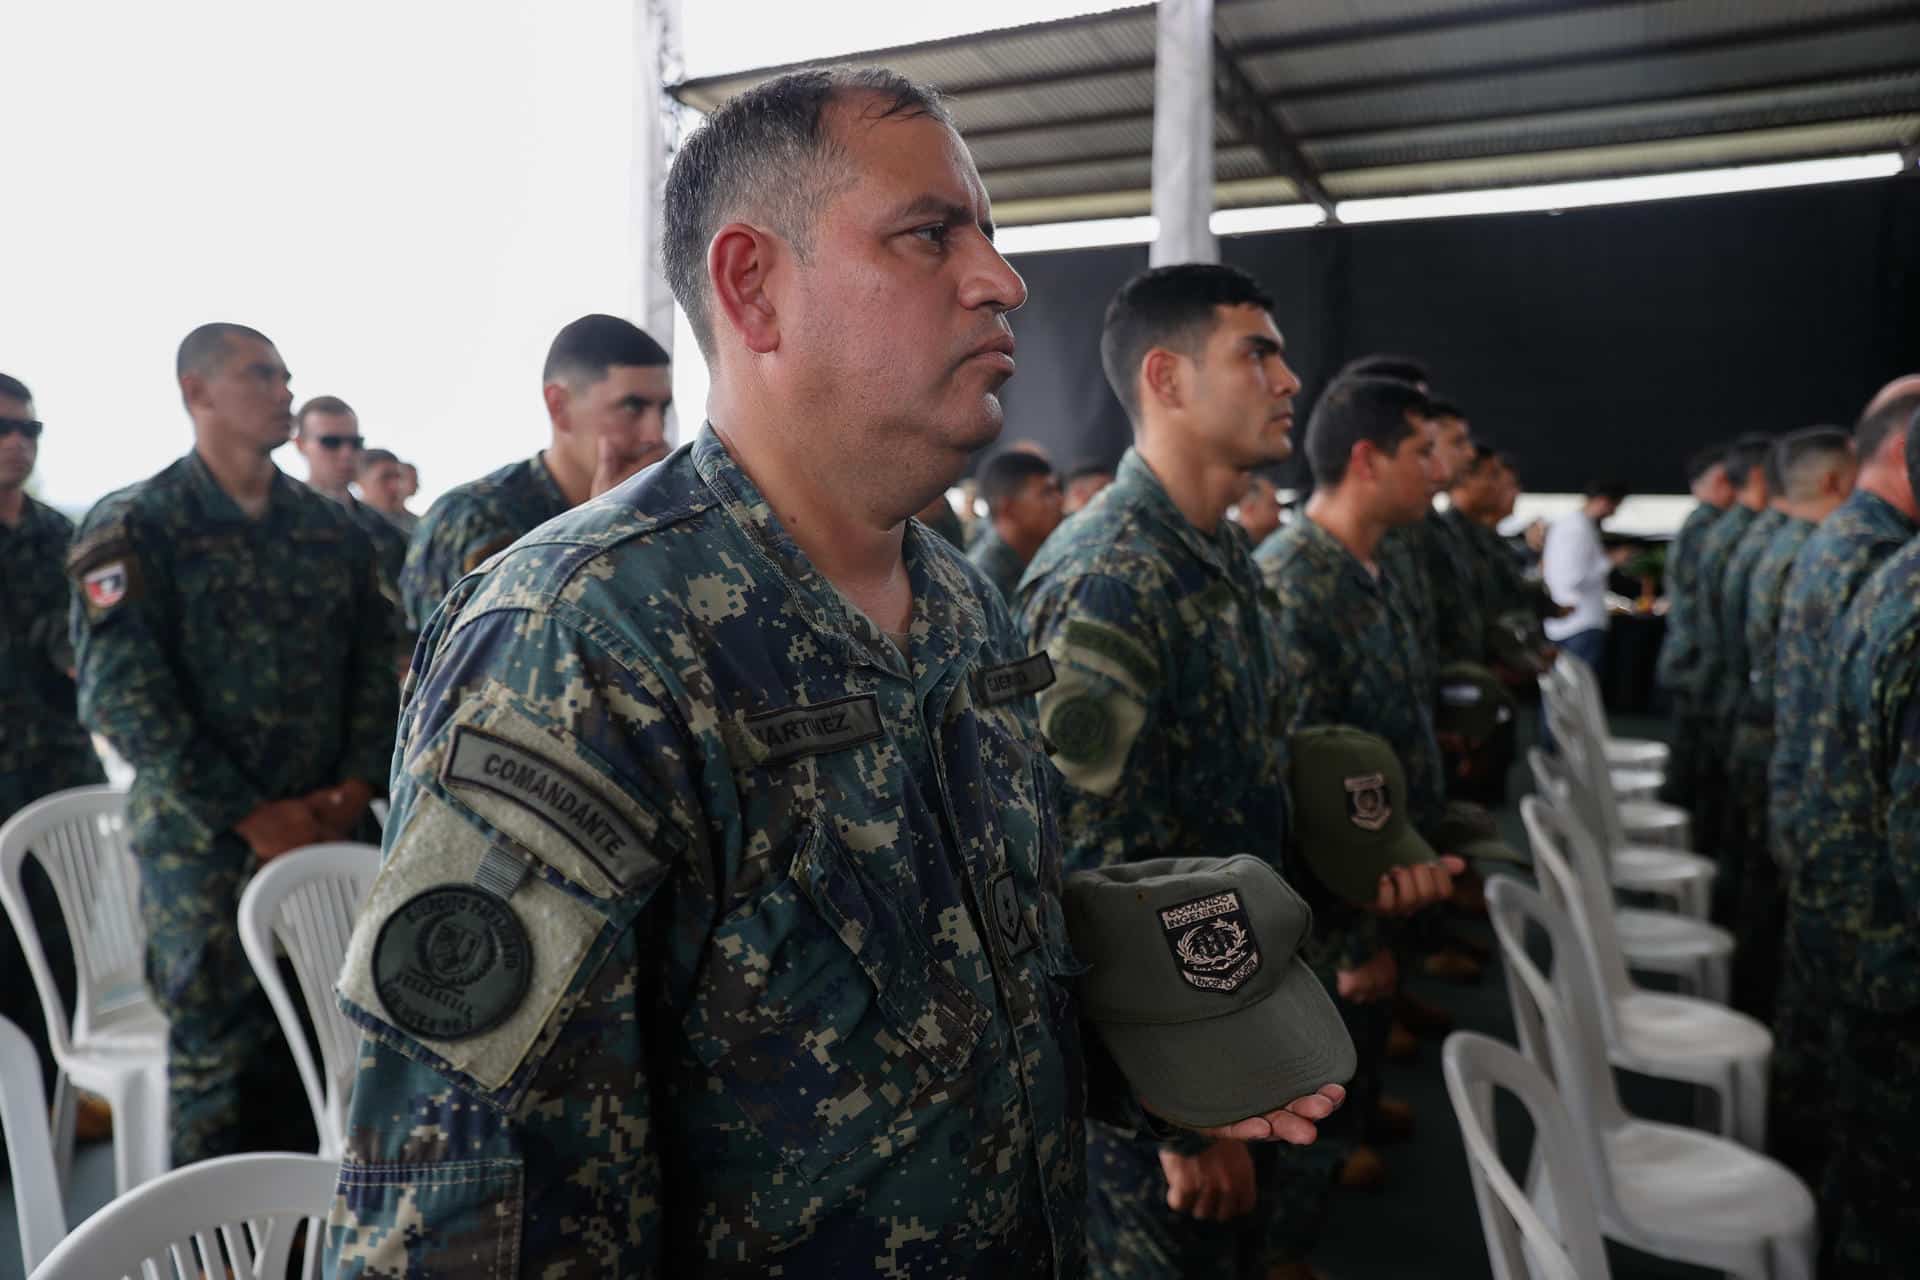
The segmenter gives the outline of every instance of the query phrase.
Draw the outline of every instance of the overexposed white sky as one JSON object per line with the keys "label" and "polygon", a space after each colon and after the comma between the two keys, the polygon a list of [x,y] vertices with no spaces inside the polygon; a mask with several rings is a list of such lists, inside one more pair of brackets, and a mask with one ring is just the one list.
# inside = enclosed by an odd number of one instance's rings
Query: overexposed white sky
{"label": "overexposed white sky", "polygon": [[[36,481],[41,497],[75,509],[161,468],[191,445],[172,375],[173,350],[189,328],[216,318],[250,324],[274,338],[293,373],[297,398],[334,393],[354,404],[369,439],[419,463],[422,499],[541,447],[547,430],[539,392],[539,365],[555,330],[587,311],[626,312],[632,265],[628,183],[632,132],[633,0],[165,0],[24,0],[0,5],[0,122],[0,369],[29,383],[46,424]],[[1111,7],[1086,0],[985,0],[953,9],[835,0],[686,0],[681,32],[685,70],[695,75],[872,48]],[[685,420],[697,422],[705,381],[690,343],[680,343],[677,391]],[[277,459],[294,476],[305,471],[289,446]]]}

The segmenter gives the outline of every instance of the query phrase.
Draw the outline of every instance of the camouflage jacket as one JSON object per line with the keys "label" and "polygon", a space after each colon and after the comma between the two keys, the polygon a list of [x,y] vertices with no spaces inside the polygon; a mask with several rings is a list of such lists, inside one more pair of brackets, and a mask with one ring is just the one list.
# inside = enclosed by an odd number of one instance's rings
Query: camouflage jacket
{"label": "camouflage jacket", "polygon": [[[368,1276],[1073,1276],[1083,1266],[1085,1088],[1049,777],[1032,706],[1046,664],[1027,661],[1006,608],[955,549],[914,521],[904,543],[914,602],[910,634],[889,639],[818,574],[710,427],[658,465],[538,530],[455,590],[422,638],[403,713],[384,866],[363,907],[338,991],[365,1038],[327,1247],[329,1276]],[[505,943],[491,952],[459,945],[490,930]],[[435,902],[462,928],[433,926]]]}
{"label": "camouflage jacket", "polygon": [[1483,664],[1486,657],[1485,629],[1490,617],[1485,608],[1486,592],[1481,579],[1484,571],[1461,523],[1431,509],[1420,523],[1409,527],[1433,600],[1437,665],[1463,661]]}
{"label": "camouflage jacket", "polygon": [[1864,490],[1857,490],[1808,537],[1790,568],[1777,631],[1774,676],[1774,746],[1769,766],[1770,830],[1776,856],[1789,863],[1808,839],[1798,828],[1802,781],[1813,724],[1826,703],[1825,679],[1831,665],[1834,628],[1869,575],[1915,533],[1915,524],[1885,500]]}
{"label": "camouflage jacket", "polygon": [[987,530],[966,553],[967,557],[995,588],[1010,608],[1017,595],[1017,589],[1026,566],[1017,553],[989,526]]}
{"label": "camouflage jacket", "polygon": [[385,584],[396,607],[400,607],[399,584],[409,545],[409,538],[382,513],[349,495],[345,508],[353,522],[365,532],[374,546]]}
{"label": "camouflage jacket", "polygon": [[[1258,561],[1264,578],[1277,597],[1278,644],[1294,716],[1286,732],[1321,725],[1351,725],[1384,738],[1401,760],[1411,795],[1388,799],[1404,805],[1415,829],[1426,829],[1439,819],[1446,803],[1444,769],[1432,722],[1433,688],[1420,677],[1424,667],[1411,622],[1386,565],[1376,579],[1342,543],[1305,514],[1261,547]],[[1318,970],[1349,968],[1369,958],[1384,936],[1375,917],[1323,893],[1310,898],[1315,911],[1316,936],[1308,957]]]}
{"label": "camouflage jacket", "polygon": [[1910,1016],[1920,1005],[1920,542],[1910,542],[1870,576],[1835,629],[1829,651],[1828,702],[1815,721],[1802,795],[1808,844],[1794,866],[1791,884],[1792,928],[1799,946],[1818,957],[1842,1001],[1880,1013]]}
{"label": "camouflage jacket", "polygon": [[1725,511],[1702,501],[1686,516],[1666,555],[1663,587],[1668,600],[1665,631],[1657,660],[1656,675],[1661,686],[1682,696],[1692,693],[1694,678],[1702,658],[1701,632],[1706,623],[1703,616],[1704,600],[1699,572],[1700,557],[1706,535]]}
{"label": "camouflage jacket", "polygon": [[1788,574],[1798,551],[1817,526],[1811,521],[1789,517],[1777,528],[1748,575],[1743,613],[1748,677],[1733,712],[1735,723],[1733,757],[1747,766],[1765,766],[1770,759],[1773,741],[1774,677],[1776,640]]}
{"label": "camouflage jacket", "polygon": [[1485,640],[1487,626],[1504,615],[1522,613],[1537,619],[1552,602],[1541,583],[1529,581],[1506,540],[1493,528],[1474,521],[1452,508],[1441,517],[1454,530],[1458,544],[1464,549],[1480,604],[1480,657],[1465,660],[1485,662],[1488,656]]}
{"label": "camouflage jacket", "polygon": [[1747,622],[1752,572],[1777,532],[1789,522],[1786,514],[1771,508],[1756,514],[1728,557],[1716,599],[1717,613],[1714,624],[1719,661],[1715,669],[1716,679],[1710,693],[1712,710],[1725,727],[1730,739],[1751,676],[1750,657],[1747,646]]}
{"label": "camouflage jacket", "polygon": [[399,583],[409,629],[421,632],[453,584],[485,560],[537,526],[569,509],[569,503],[550,473],[542,453],[446,491],[414,528]]}
{"label": "camouflage jacket", "polygon": [[1021,614],[1031,648],[1049,654],[1057,679],[1039,698],[1041,725],[1064,784],[1059,812],[1068,868],[1093,868],[1160,857],[1254,854],[1283,870],[1288,831],[1286,730],[1292,719],[1291,692],[1282,681],[1273,612],[1239,526],[1225,519],[1211,535],[1190,524],[1140,455],[1129,449],[1117,468],[1115,483],[1042,546],[1021,585]]}
{"label": "camouflage jacket", "polygon": [[[1390,590],[1396,593],[1412,630],[1417,661],[1412,670],[1413,687],[1431,690],[1437,686],[1439,641],[1438,601],[1434,584],[1427,571],[1422,523],[1390,529],[1381,541],[1376,556]],[[1268,539],[1263,545],[1277,545],[1284,528]]]}
{"label": "camouflage jacket", "polygon": [[129,801],[136,849],[143,854],[181,854],[200,849],[260,805],[357,777],[383,793],[394,734],[397,692],[392,663],[395,619],[380,583],[372,545],[335,503],[276,471],[264,516],[253,521],[227,496],[195,452],[153,477],[107,496],[87,514],[68,557],[81,719],[104,735],[138,772]]}
{"label": "camouflage jacket", "polygon": [[70,595],[64,564],[74,527],[65,515],[27,496],[19,526],[0,528],[0,665],[0,774],[50,768],[55,775],[75,777],[50,789],[98,780],[99,769],[90,741],[77,716],[75,682],[68,673],[75,661],[68,631]]}
{"label": "camouflage jacket", "polygon": [[1702,711],[1717,715],[1716,699],[1726,670],[1721,623],[1728,565],[1742,537],[1760,513],[1737,503],[1710,526],[1703,538],[1696,569],[1696,588],[1693,638],[1699,655],[1684,686],[1687,696],[1697,701]]}

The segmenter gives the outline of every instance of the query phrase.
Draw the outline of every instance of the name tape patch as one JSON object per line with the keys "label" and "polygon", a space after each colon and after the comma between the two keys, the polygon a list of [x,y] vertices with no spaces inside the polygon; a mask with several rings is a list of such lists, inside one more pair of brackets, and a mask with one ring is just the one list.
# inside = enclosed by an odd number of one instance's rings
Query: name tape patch
{"label": "name tape patch", "polygon": [[766,750],[768,764],[804,756],[828,753],[865,743],[883,736],[877,698],[869,693],[818,704],[788,707],[746,718],[746,728]]}
{"label": "name tape patch", "polygon": [[1034,694],[1052,685],[1056,678],[1049,654],[1042,652],[1014,662],[983,668],[971,676],[974,700],[979,706],[992,707]]}
{"label": "name tape patch", "polygon": [[443,766],[441,781],[451,789],[471,787],[497,795],[528,811],[579,849],[604,871],[608,862],[624,852],[644,846],[644,836],[599,791],[562,766],[526,748],[468,725],[456,726],[453,741]]}

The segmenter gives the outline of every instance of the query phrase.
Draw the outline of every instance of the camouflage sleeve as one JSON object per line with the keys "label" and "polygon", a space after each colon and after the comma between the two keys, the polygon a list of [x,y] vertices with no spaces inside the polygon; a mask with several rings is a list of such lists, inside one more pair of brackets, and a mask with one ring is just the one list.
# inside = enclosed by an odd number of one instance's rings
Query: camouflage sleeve
{"label": "camouflage sleeve", "polygon": [[175,678],[173,662],[160,641],[168,609],[176,607],[162,562],[139,551],[140,540],[126,513],[109,512],[96,522],[90,517],[68,555],[67,569],[74,588],[70,627],[77,661],[79,715],[84,725],[104,735],[129,764],[211,833],[226,831],[270,798],[232,756],[226,744],[203,731]]}
{"label": "camouflage sleeve", "polygon": [[1087,575],[1028,594],[1024,613],[1030,649],[1048,653],[1057,678],[1038,698],[1039,721],[1061,784],[1061,829],[1066,866],[1075,870],[1136,860],[1173,847],[1175,808],[1161,694],[1164,676],[1154,622],[1130,584],[1106,575]]}
{"label": "camouflage sleeve", "polygon": [[376,550],[369,538],[351,540],[361,558],[353,577],[355,585],[354,632],[350,639],[347,740],[340,770],[341,779],[357,778],[370,784],[376,796],[385,794],[394,744],[399,684],[393,661],[399,642],[399,621],[394,604],[384,587]]}
{"label": "camouflage sleeve", "polygon": [[628,656],[617,658],[555,617],[505,610],[466,620],[439,648],[411,692],[383,868],[365,900],[338,987],[342,1007],[364,1033],[337,1193],[326,1233],[326,1275],[343,1278],[660,1274],[662,1204],[671,1187],[656,1140],[662,1059],[687,1008],[712,915],[712,895],[696,851],[691,741],[656,680]]}
{"label": "camouflage sleeve", "polygon": [[422,631],[455,583],[488,556],[513,542],[513,533],[496,525],[481,505],[459,494],[446,496],[420,520],[412,537],[401,574],[400,588],[408,627],[416,632]]}
{"label": "camouflage sleeve", "polygon": [[1902,925],[1907,931],[1920,930],[1920,637],[1911,629],[1881,663],[1883,673],[1878,682],[1879,722],[1890,739],[1883,748],[1892,765],[1887,773],[1889,864],[1904,907]]}

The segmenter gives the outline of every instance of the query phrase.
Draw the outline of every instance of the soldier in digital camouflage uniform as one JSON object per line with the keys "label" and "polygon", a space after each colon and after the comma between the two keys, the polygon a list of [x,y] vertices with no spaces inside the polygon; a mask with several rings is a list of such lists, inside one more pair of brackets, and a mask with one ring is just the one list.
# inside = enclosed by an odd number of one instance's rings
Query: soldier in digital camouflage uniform
{"label": "soldier in digital camouflage uniform", "polygon": [[[1278,616],[1238,527],[1224,517],[1252,468],[1286,455],[1296,377],[1287,369],[1266,293],[1230,267],[1191,265],[1151,271],[1124,285],[1106,313],[1102,365],[1137,434],[1110,487],[1043,547],[1022,582],[1020,603],[1030,645],[1050,658],[1056,681],[1039,695],[1040,722],[1064,784],[1059,817],[1070,870],[1169,856],[1253,854],[1288,869],[1287,731],[1295,697],[1276,635]],[[1305,1276],[1330,1169],[1315,1153],[1251,1151],[1237,1142],[1157,1141],[1095,1121],[1089,1145],[1091,1271],[1096,1277]],[[1427,880],[1404,890],[1410,905],[1447,890]],[[1210,1193],[1243,1208],[1256,1187],[1250,1212],[1207,1212]],[[1269,1219],[1277,1216],[1274,1250],[1266,1243]]]}
{"label": "soldier in digital camouflage uniform", "polygon": [[[63,566],[74,527],[64,515],[27,494],[24,487],[34,468],[42,428],[26,385],[0,373],[0,602],[0,725],[0,824],[31,802],[61,790],[105,782],[100,762],[76,714],[72,650],[67,631],[69,593]],[[0,1013],[25,1029],[40,1051],[44,1078],[54,1079],[39,998],[9,921],[0,917]],[[23,879],[43,948],[56,974],[56,983],[70,1000],[74,984],[71,952],[64,920],[45,871],[31,858],[23,869]]]}
{"label": "soldier in digital camouflage uniform", "polygon": [[1830,1093],[1831,1056],[1827,1038],[1828,1004],[1813,994],[1812,977],[1831,963],[1822,939],[1798,930],[1793,868],[1815,834],[1805,827],[1810,806],[1804,787],[1809,745],[1818,719],[1829,704],[1828,676],[1832,667],[1835,628],[1865,580],[1920,528],[1920,512],[1908,481],[1906,444],[1910,416],[1920,405],[1920,377],[1889,383],[1863,413],[1854,435],[1858,474],[1854,491],[1806,540],[1789,571],[1777,629],[1774,671],[1774,745],[1769,767],[1769,840],[1789,889],[1781,974],[1773,1025],[1775,1044],[1769,1090],[1771,1151],[1817,1186],[1831,1147],[1823,1126],[1803,1123],[1804,1115],[1825,1110]]}
{"label": "soldier in digital camouflage uniform", "polygon": [[[329,1276],[1076,1276],[1084,1258],[1084,1119],[1090,1099],[1126,1112],[1112,1075],[1084,1076],[1050,775],[1032,707],[1048,665],[1029,657],[997,595],[946,541],[911,520],[997,432],[1020,280],[991,247],[985,191],[936,98],[889,72],[844,71],[783,75],[723,105],[678,152],[666,186],[668,275],[714,370],[709,428],[654,469],[549,525],[458,585],[422,640],[401,727],[385,865],[360,914],[339,990],[366,1037],[325,1255]],[[1284,1111],[1235,1126],[1240,1136],[1312,1137],[1310,1121]],[[1330,1098],[1295,1103],[1324,1117]]]}
{"label": "soldier in digital camouflage uniform", "polygon": [[1058,476],[1049,461],[1025,450],[1010,450],[992,457],[980,471],[980,495],[988,508],[988,528],[967,553],[972,562],[1010,605],[1015,598],[1017,586],[1030,560],[1062,521],[1062,495]]}
{"label": "soldier in digital camouflage uniform", "polygon": [[532,529],[661,459],[667,451],[665,418],[672,396],[669,356],[657,341],[624,319],[594,313],[566,325],[551,344],[542,373],[543,395],[552,433],[542,452],[446,491],[414,528],[399,583],[408,625],[418,633],[457,579]]}
{"label": "soldier in digital camouflage uniform", "polygon": [[1748,570],[1739,610],[1747,675],[1735,692],[1727,713],[1733,729],[1730,763],[1729,854],[1738,859],[1730,927],[1735,937],[1731,1004],[1764,1022],[1770,1022],[1779,978],[1779,956],[1786,895],[1771,853],[1768,829],[1768,770],[1773,744],[1775,646],[1787,575],[1801,546],[1818,525],[1851,491],[1856,474],[1850,433],[1836,428],[1809,428],[1779,441],[1770,464],[1775,472],[1773,508],[1781,520]]}
{"label": "soldier in digital camouflage uniform", "polygon": [[[1767,504],[1765,460],[1772,443],[1770,437],[1752,435],[1743,437],[1728,450],[1725,466],[1737,500],[1703,533],[1695,566],[1690,622],[1697,658],[1691,668],[1680,670],[1680,688],[1687,707],[1699,715],[1698,767],[1693,782],[1695,797],[1691,814],[1695,845],[1710,857],[1723,858],[1725,835],[1722,825],[1726,802],[1729,743],[1725,741],[1720,702],[1727,640],[1721,629],[1727,567],[1739,542]],[[1715,886],[1715,912],[1721,909],[1722,882],[1728,879],[1724,865]]]}
{"label": "soldier in digital camouflage uniform", "polygon": [[[1807,841],[1793,867],[1794,945],[1822,962],[1805,972],[1804,997],[1827,1009],[1826,1084],[1838,1122],[1818,1192],[1827,1277],[1885,1277],[1908,1269],[1920,1230],[1920,1114],[1912,1095],[1920,1070],[1920,543],[1910,540],[1869,577],[1833,631],[1827,651],[1826,702],[1815,720],[1802,790],[1800,829]],[[1910,483],[1920,484],[1920,454],[1908,453]]]}
{"label": "soldier in digital camouflage uniform", "polygon": [[[1460,522],[1429,506],[1419,522],[1408,527],[1420,552],[1420,567],[1430,585],[1435,617],[1435,660],[1440,666],[1463,661],[1484,664],[1486,616],[1476,555]],[[1434,456],[1439,479],[1436,493],[1449,492],[1467,473],[1476,458],[1468,423],[1458,408],[1443,401],[1431,404],[1431,420],[1436,424]]]}
{"label": "soldier in digital camouflage uniform", "polygon": [[1699,635],[1703,627],[1704,596],[1698,577],[1699,554],[1707,531],[1733,503],[1733,487],[1727,473],[1725,446],[1714,446],[1694,454],[1687,462],[1687,475],[1695,503],[1666,551],[1662,587],[1668,601],[1664,631],[1656,665],[1656,681],[1666,693],[1672,710],[1672,754],[1662,795],[1669,802],[1693,810],[1706,718],[1693,685],[1701,656]]}
{"label": "soldier in digital camouflage uniform", "polygon": [[68,557],[81,719],[108,739],[137,771],[129,801],[133,849],[139,858],[148,986],[169,1023],[168,1066],[174,1164],[252,1149],[298,1149],[315,1141],[287,1049],[236,935],[239,893],[260,862],[306,844],[364,834],[369,799],[382,792],[395,724],[394,620],[369,540],[334,503],[276,470],[268,456],[292,427],[287,372],[271,342],[244,326],[217,324],[197,328],[180,346],[176,371],[195,430],[195,449],[155,476],[105,497],[87,514]]}

